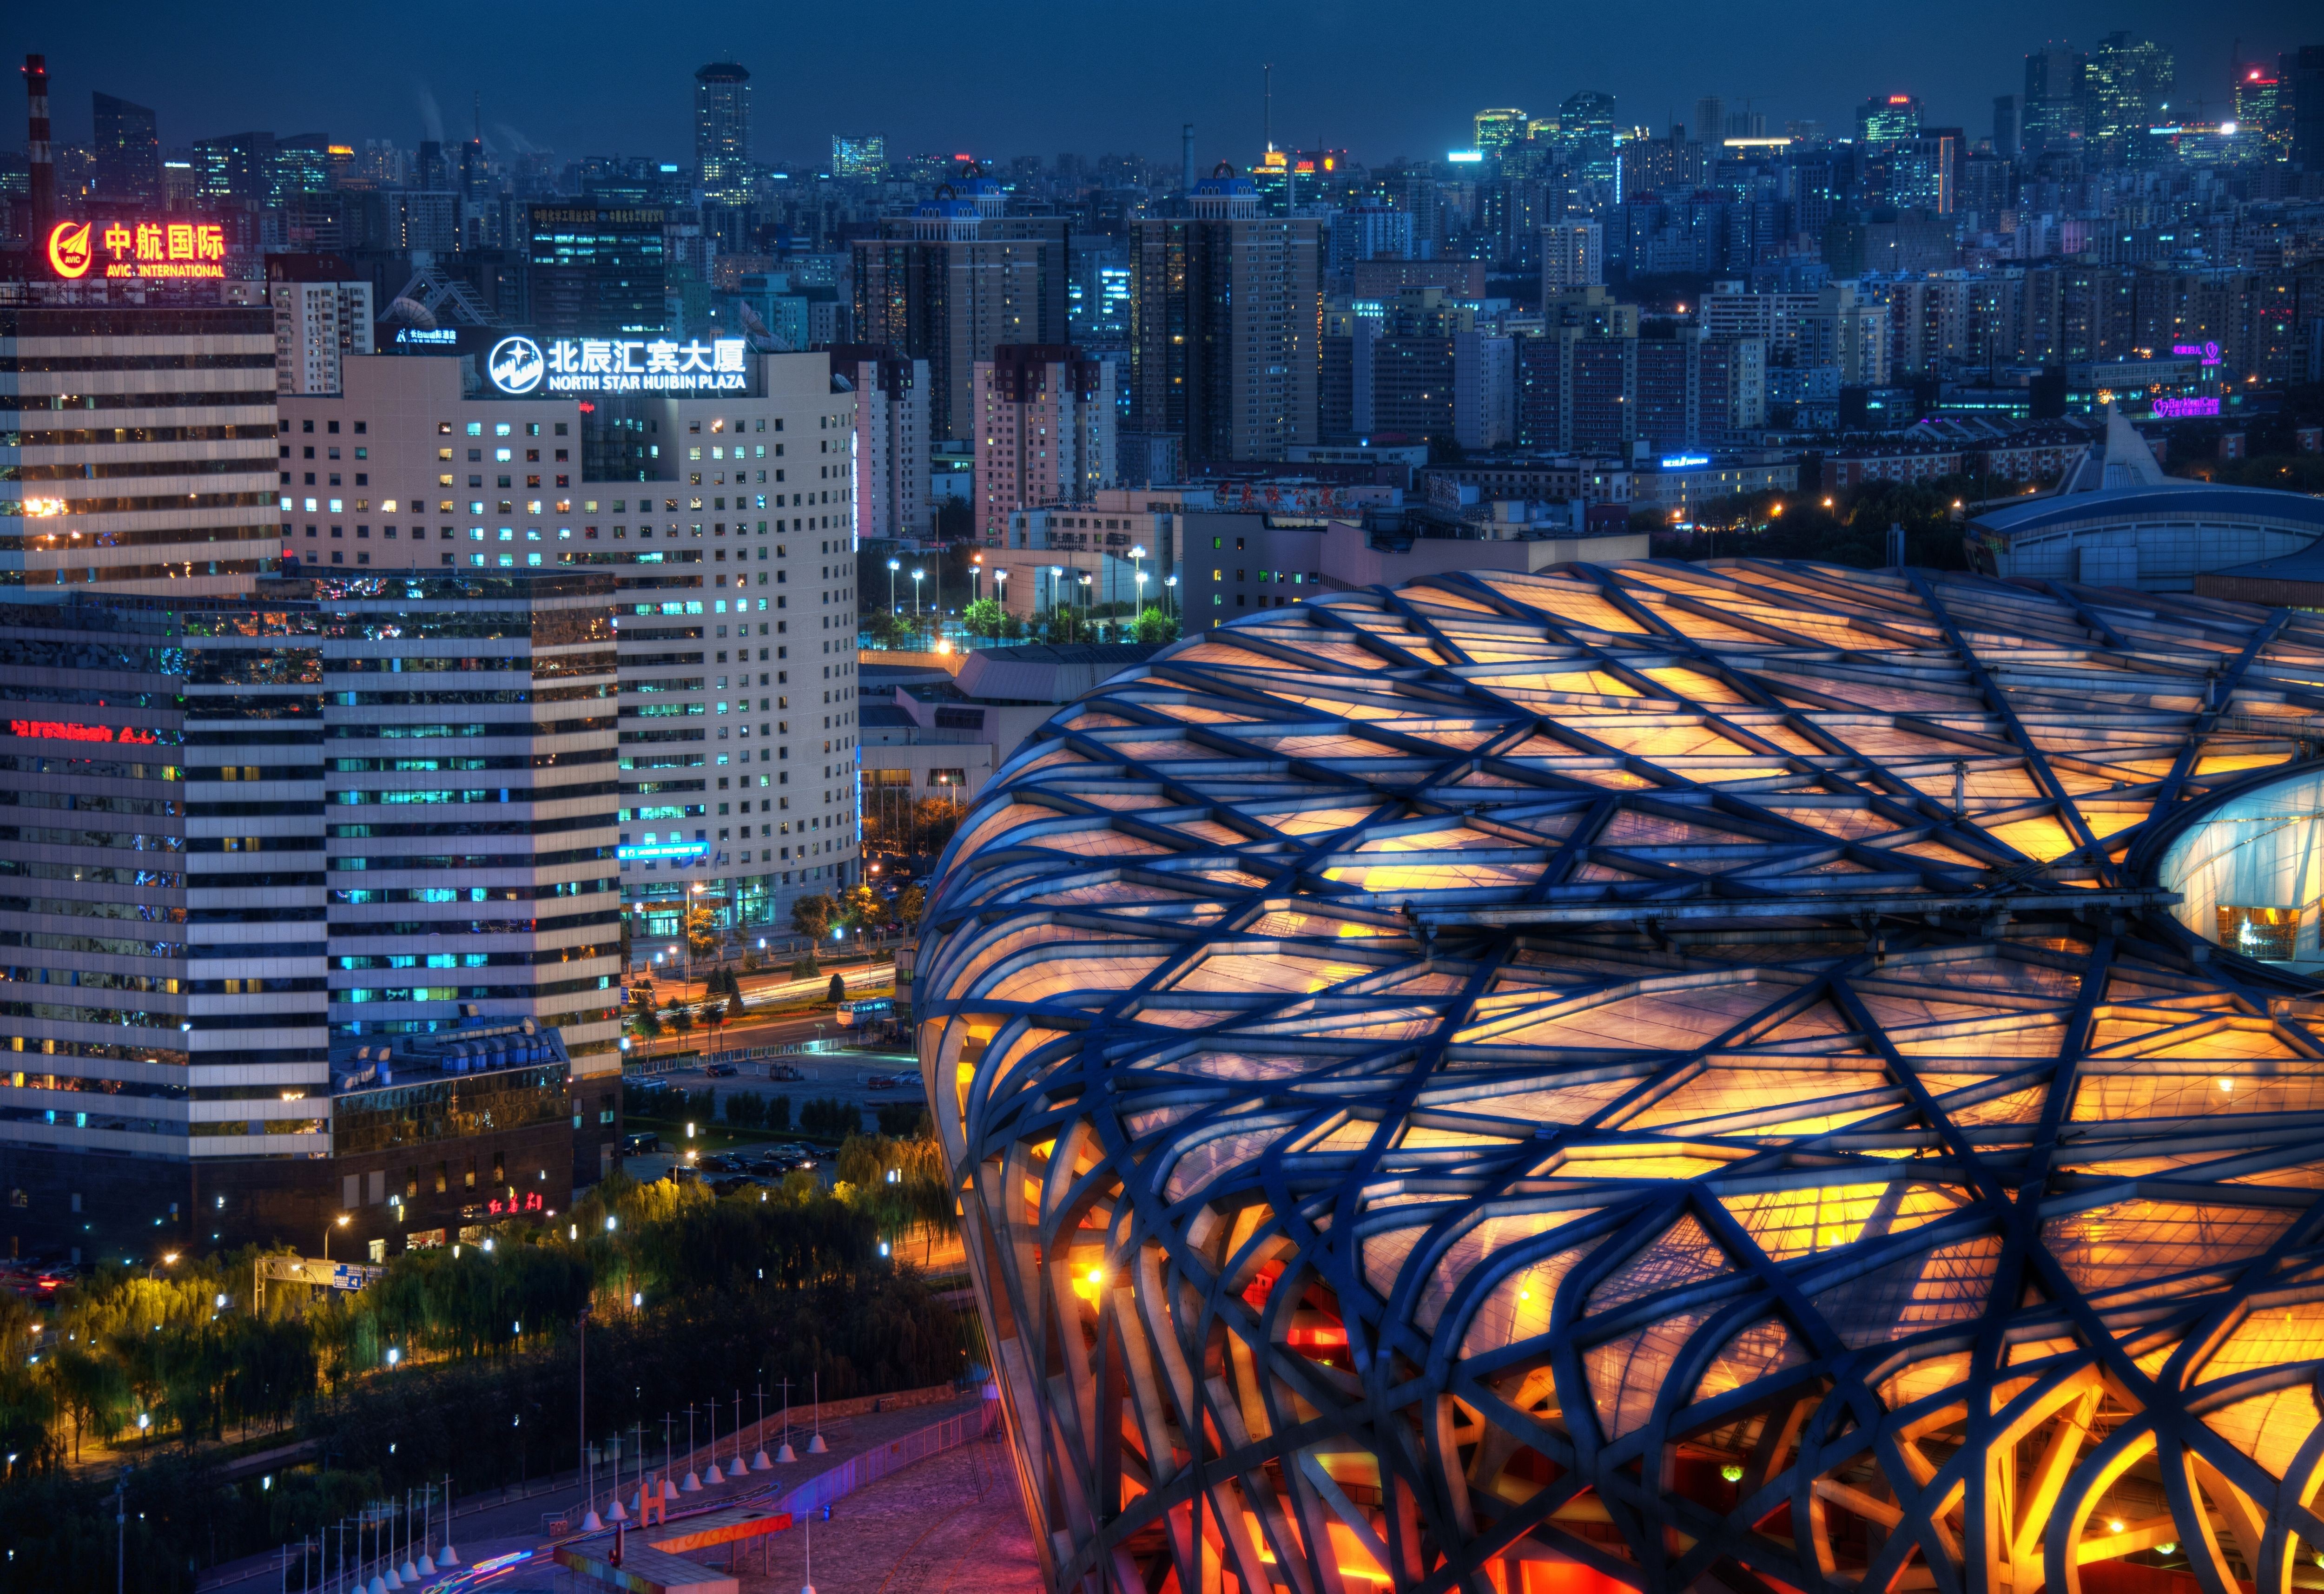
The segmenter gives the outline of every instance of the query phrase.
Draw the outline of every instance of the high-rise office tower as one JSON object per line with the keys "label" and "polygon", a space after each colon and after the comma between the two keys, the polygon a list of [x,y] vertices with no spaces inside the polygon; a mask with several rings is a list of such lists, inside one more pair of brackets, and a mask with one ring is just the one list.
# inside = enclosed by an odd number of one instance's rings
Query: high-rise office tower
{"label": "high-rise office tower", "polygon": [[1727,104],[1721,96],[1705,96],[1695,101],[1693,124],[1697,140],[1716,150],[1726,134],[1729,119]]}
{"label": "high-rise office tower", "polygon": [[1114,484],[1116,442],[1116,367],[1112,362],[1087,359],[1073,346],[1001,345],[975,366],[975,518],[978,535],[990,545],[1003,543],[1012,515],[1022,509],[1088,502],[1098,489]]}
{"label": "high-rise office tower", "polygon": [[597,336],[661,329],[665,319],[664,211],[562,202],[530,207],[529,292],[534,327],[546,333]]}
{"label": "high-rise office tower", "polygon": [[2279,161],[2289,160],[2292,125],[2290,100],[2277,74],[2262,66],[2246,64],[2238,69],[2233,94],[2233,113],[2244,150],[2254,159]]}
{"label": "high-rise office tower", "polygon": [[[0,491],[16,507],[0,547],[0,590],[36,602],[73,592],[222,594],[243,592],[278,553],[274,326],[268,309],[0,309],[0,360],[12,372],[13,478]],[[223,243],[189,226],[189,251]]]}
{"label": "high-rise office tower", "polygon": [[271,132],[253,131],[198,141],[194,146],[201,197],[211,201],[228,201],[256,208],[274,202],[274,136]]}
{"label": "high-rise office tower", "polygon": [[2084,55],[2066,43],[2047,43],[2024,56],[2024,83],[2020,139],[2023,155],[2031,157],[2078,148],[2085,137]]}
{"label": "high-rise office tower", "polygon": [[2108,166],[2119,166],[2144,152],[2137,147],[2146,142],[2146,129],[2163,121],[2175,75],[2174,57],[2152,41],[2138,40],[2126,31],[2106,34],[2089,55],[2084,72],[2086,134],[2093,155]]}
{"label": "high-rise office tower", "polygon": [[1136,271],[1132,336],[1132,430],[1184,438],[1185,460],[1281,460],[1290,447],[1317,441],[1322,224],[1311,219],[1261,217],[1251,185],[1223,164],[1190,196],[1188,217],[1138,220],[1132,260]]}
{"label": "high-rise office tower", "polygon": [[2324,45],[2307,45],[2285,56],[2278,75],[2290,88],[2292,100],[2290,148],[2292,162],[2299,170],[2324,171]]}
{"label": "high-rise office tower", "polygon": [[1996,96],[1993,104],[1993,153],[2003,161],[2015,161],[2020,152],[2020,101],[2016,95]]}
{"label": "high-rise office tower", "polygon": [[102,200],[158,208],[162,203],[161,157],[155,115],[151,109],[99,91],[92,95],[94,139],[95,197]]}
{"label": "high-rise office tower", "polygon": [[1006,217],[1002,191],[993,180],[978,172],[957,180],[909,215],[885,218],[879,237],[854,243],[855,327],[862,342],[886,344],[900,357],[927,361],[931,382],[929,421],[936,439],[966,438],[973,423],[974,364],[1004,343],[1058,345],[1068,341],[1069,222],[1065,218]]}
{"label": "high-rise office tower", "polygon": [[732,63],[712,63],[696,70],[694,103],[696,166],[705,199],[712,204],[746,206],[752,198],[750,74],[743,67]]}
{"label": "high-rise office tower", "polygon": [[1616,181],[1614,124],[1616,104],[1613,95],[1597,91],[1581,91],[1568,97],[1559,108],[1557,136],[1561,158],[1586,180],[1610,186]]}
{"label": "high-rise office tower", "polygon": [[[32,889],[0,898],[12,997],[0,1010],[0,1182],[10,1187],[12,1231],[32,1245],[118,1257],[124,1246],[243,1243],[310,1236],[345,1212],[355,1256],[440,1243],[486,1215],[566,1208],[573,1184],[609,1172],[618,1143],[618,956],[612,581],[601,572],[268,580],[241,597],[75,601],[0,609],[0,693],[14,732],[4,758],[14,823],[0,833],[0,856]],[[491,1039],[447,1057],[451,1031]]]}
{"label": "high-rise office tower", "polygon": [[1514,108],[1489,108],[1477,113],[1473,120],[1474,147],[1489,157],[1498,156],[1510,144],[1522,141],[1526,135],[1527,115],[1524,110]]}
{"label": "high-rise office tower", "polygon": [[832,135],[831,171],[835,178],[860,180],[880,180],[885,174],[884,134],[875,133],[862,135]]}

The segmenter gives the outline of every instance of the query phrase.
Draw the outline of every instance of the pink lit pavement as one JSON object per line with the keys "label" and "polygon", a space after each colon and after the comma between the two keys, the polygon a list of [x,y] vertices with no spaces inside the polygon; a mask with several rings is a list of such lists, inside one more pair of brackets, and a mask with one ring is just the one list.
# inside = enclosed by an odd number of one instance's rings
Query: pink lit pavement
{"label": "pink lit pavement", "polygon": [[[936,1588],[972,1594],[1040,1594],[1041,1584],[1029,1533],[1003,1445],[997,1435],[915,1463],[834,1503],[831,1520],[812,1523],[813,1580],[818,1594],[926,1594]],[[868,1451],[977,1406],[973,1399],[825,1420],[826,1455],[805,1454],[808,1428],[794,1407],[791,1436],[801,1460],[773,1473],[785,1492]],[[759,1542],[736,1553],[733,1572],[742,1594],[790,1594],[807,1581],[810,1525],[802,1521],[764,1540],[765,1569]],[[513,1552],[541,1550],[540,1502],[530,1502],[530,1522],[516,1519],[525,1506],[481,1514],[464,1527],[460,1553],[471,1569]],[[596,1587],[540,1553],[483,1584],[493,1594],[572,1594]],[[682,1497],[673,1508],[681,1512],[764,1488],[770,1474],[744,1474],[741,1479]],[[729,1553],[724,1545],[689,1553],[687,1558],[722,1576],[727,1573]],[[770,1418],[769,1453],[781,1434]],[[708,1466],[707,1447],[694,1457],[697,1467]],[[687,1463],[681,1457],[674,1469],[682,1479]],[[756,1438],[746,1424],[745,1447]],[[721,1459],[732,1453],[722,1437]]]}

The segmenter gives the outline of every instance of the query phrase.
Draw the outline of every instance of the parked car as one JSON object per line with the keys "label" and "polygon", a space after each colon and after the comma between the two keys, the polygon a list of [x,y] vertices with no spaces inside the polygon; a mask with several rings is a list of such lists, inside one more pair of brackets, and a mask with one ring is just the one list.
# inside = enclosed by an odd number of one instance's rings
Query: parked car
{"label": "parked car", "polygon": [[626,1135],[623,1139],[622,1149],[624,1156],[637,1156],[652,1154],[661,1149],[659,1135],[650,1132],[639,1132]]}
{"label": "parked car", "polygon": [[715,1063],[706,1065],[704,1072],[707,1076],[715,1078],[734,1077],[739,1073],[738,1066],[731,1063]]}

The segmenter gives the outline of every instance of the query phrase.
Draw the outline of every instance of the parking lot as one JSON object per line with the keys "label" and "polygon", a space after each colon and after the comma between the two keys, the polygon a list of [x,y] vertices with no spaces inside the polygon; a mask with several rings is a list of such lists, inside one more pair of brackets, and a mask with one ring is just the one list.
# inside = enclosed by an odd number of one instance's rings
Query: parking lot
{"label": "parking lot", "polygon": [[[832,1150],[798,1138],[799,1109],[809,1100],[830,1098],[853,1109],[859,1132],[877,1132],[876,1108],[904,1103],[926,1105],[914,1058],[900,1053],[804,1054],[733,1064],[733,1073],[713,1074],[703,1065],[677,1070],[638,1082],[696,1097],[706,1089],[714,1092],[719,1105],[716,1119],[696,1119],[697,1167],[705,1157],[728,1152],[749,1160],[742,1175],[779,1180],[790,1168],[758,1166],[771,1153],[788,1153],[795,1160],[804,1154],[818,1165],[810,1170],[828,1183]],[[792,1130],[732,1129],[724,1122],[725,1099],[737,1093],[790,1099]],[[624,1168],[633,1179],[656,1180],[685,1162],[682,1124],[677,1130],[657,1126],[663,1147],[652,1153],[625,1155]],[[767,1077],[769,1066],[799,1074],[796,1079]],[[724,1169],[704,1169],[710,1177],[736,1176]]]}

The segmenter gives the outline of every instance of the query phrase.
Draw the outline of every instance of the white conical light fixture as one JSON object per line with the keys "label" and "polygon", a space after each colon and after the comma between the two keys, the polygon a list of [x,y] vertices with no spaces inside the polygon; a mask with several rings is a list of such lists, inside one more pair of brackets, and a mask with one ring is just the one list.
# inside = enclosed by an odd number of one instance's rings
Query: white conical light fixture
{"label": "white conical light fixture", "polygon": [[451,1569],[461,1564],[457,1551],[448,1540],[437,1553],[436,1562],[439,1570]]}
{"label": "white conical light fixture", "polygon": [[772,1464],[762,1447],[754,1453],[750,1465],[750,1471],[761,1472],[771,1470]]}
{"label": "white conical light fixture", "polygon": [[617,1495],[610,1505],[605,1514],[605,1520],[610,1523],[622,1523],[630,1520],[630,1513],[625,1510]]}
{"label": "white conical light fixture", "polygon": [[699,1475],[690,1469],[679,1487],[680,1493],[701,1492],[702,1483]]}
{"label": "white conical light fixture", "polygon": [[725,1480],[724,1475],[717,1462],[714,1460],[704,1479],[706,1485],[715,1486],[723,1484]]}
{"label": "white conical light fixture", "polygon": [[775,1460],[778,1464],[788,1464],[797,1461],[797,1455],[793,1446],[786,1441],[779,1448]]}
{"label": "white conical light fixture", "polygon": [[602,1531],[604,1525],[604,1521],[599,1513],[593,1506],[586,1515],[580,1525],[582,1531],[593,1533]]}
{"label": "white conical light fixture", "polygon": [[828,1448],[822,1435],[817,1432],[811,1437],[807,1448],[808,1453],[813,1454],[827,1453]]}

